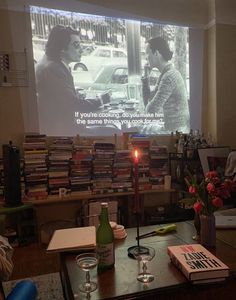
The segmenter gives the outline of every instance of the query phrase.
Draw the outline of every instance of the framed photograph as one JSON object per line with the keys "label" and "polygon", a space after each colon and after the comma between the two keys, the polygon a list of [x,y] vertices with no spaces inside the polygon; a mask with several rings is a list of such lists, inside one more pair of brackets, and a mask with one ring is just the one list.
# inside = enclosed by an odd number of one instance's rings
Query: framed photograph
{"label": "framed photograph", "polygon": [[198,152],[203,171],[204,174],[208,173],[207,172],[215,170],[221,174],[224,175],[225,168],[227,159],[228,156],[231,151],[230,147],[226,146],[224,147],[218,147],[206,148],[198,149]]}

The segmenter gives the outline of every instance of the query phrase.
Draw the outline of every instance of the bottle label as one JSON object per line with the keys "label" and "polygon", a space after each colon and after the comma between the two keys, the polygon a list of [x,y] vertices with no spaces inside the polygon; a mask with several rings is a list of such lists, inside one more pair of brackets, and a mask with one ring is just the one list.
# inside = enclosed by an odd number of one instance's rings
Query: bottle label
{"label": "bottle label", "polygon": [[110,244],[101,244],[97,245],[97,252],[99,259],[99,265],[108,266],[113,265],[114,263],[114,247],[113,243],[108,243]]}

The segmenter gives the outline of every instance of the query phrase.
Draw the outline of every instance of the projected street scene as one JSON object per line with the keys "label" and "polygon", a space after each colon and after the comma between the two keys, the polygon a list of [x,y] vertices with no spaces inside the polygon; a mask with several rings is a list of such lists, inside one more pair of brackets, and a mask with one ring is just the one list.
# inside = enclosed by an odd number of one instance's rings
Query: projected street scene
{"label": "projected street scene", "polygon": [[173,131],[178,130],[184,132],[189,132],[189,61],[188,28],[154,23],[83,14],[31,6],[32,41],[35,69],[39,116],[40,131],[49,135],[104,135],[121,134],[128,131],[152,134],[169,134]]}

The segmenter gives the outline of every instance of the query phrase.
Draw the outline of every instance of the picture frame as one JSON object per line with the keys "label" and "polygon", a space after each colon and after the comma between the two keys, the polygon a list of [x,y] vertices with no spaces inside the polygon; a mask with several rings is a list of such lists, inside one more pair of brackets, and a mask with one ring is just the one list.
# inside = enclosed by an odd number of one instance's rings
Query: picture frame
{"label": "picture frame", "polygon": [[230,152],[231,152],[231,148],[228,146],[223,146],[221,147],[202,148],[198,149],[198,153],[202,168],[204,175],[208,172],[211,171],[215,170],[219,173],[224,173],[221,175],[224,175],[225,168],[227,159]]}

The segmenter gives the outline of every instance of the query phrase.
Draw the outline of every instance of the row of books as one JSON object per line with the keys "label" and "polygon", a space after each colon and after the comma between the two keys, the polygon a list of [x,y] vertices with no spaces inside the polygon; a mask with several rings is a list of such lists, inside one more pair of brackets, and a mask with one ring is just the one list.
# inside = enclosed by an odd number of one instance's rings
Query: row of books
{"label": "row of books", "polygon": [[139,175],[139,181],[142,189],[152,189],[164,184],[164,177],[168,174],[169,170],[168,159],[168,154],[167,147],[165,146],[151,145],[149,137],[138,134],[132,136],[128,144],[128,148],[132,150],[132,153],[137,148],[139,155],[138,159],[139,163],[138,171]]}
{"label": "row of books", "polygon": [[26,193],[28,197],[32,197],[32,198],[40,196],[41,197],[48,197],[48,168],[47,163],[48,151],[46,141],[46,135],[34,134],[26,134],[24,138],[23,146],[24,156],[24,173]]}
{"label": "row of books", "polygon": [[[165,174],[168,174],[168,158],[167,147],[163,146],[150,146],[150,141],[146,138],[132,137],[128,150],[116,150],[114,143],[100,142],[95,142],[91,145],[76,145],[71,137],[54,137],[48,145],[45,134],[25,134],[23,146],[22,170],[24,187],[26,194],[29,198],[44,198],[50,195],[58,195],[62,189],[71,194],[81,193],[88,194],[97,194],[117,192],[125,192],[134,190],[134,160],[133,153],[134,149],[138,149],[139,155],[138,173],[139,179],[139,189],[141,190],[158,188],[163,183]],[[1,168],[0,163],[0,195],[3,194]]]}

